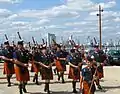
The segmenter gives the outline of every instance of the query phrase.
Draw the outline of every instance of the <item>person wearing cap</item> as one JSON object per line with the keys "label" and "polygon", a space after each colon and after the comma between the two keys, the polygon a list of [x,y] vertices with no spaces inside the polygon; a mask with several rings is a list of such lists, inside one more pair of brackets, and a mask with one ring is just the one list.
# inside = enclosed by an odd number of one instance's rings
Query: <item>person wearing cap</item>
{"label": "person wearing cap", "polygon": [[12,86],[11,85],[11,81],[10,80],[13,74],[15,73],[14,68],[14,63],[12,63],[11,59],[13,59],[13,52],[14,52],[12,47],[10,46],[8,41],[4,42],[4,47],[1,51],[0,53],[2,53],[0,55],[2,60],[3,58],[4,62],[4,69],[3,73],[7,75],[6,76],[8,83],[8,87]]}
{"label": "person wearing cap", "polygon": [[92,67],[93,63],[93,59],[92,58],[88,56],[87,59],[87,63],[86,61],[87,66],[82,69],[81,73],[80,77],[81,75],[80,80],[80,89],[82,93],[83,94],[94,94],[95,90],[96,90],[94,82],[94,80],[96,76],[93,76],[97,73],[94,73]]}
{"label": "person wearing cap", "polygon": [[16,76],[16,80],[19,81],[19,90],[20,94],[22,94],[24,93],[22,92],[27,93],[26,86],[27,83],[30,79],[28,68],[29,56],[29,54],[27,50],[25,50],[25,48],[23,46],[23,41],[18,41],[18,46],[17,44],[18,48],[14,53],[14,62],[18,63],[17,62],[20,64],[16,64],[15,69]]}
{"label": "person wearing cap", "polygon": [[62,79],[62,83],[65,83],[64,78],[64,71],[66,71],[66,62],[67,58],[64,52],[64,51],[61,50],[61,46],[59,45],[57,45],[56,58],[56,64],[55,62],[56,65],[58,78],[58,82],[59,81],[61,77]]}
{"label": "person wearing cap", "polygon": [[34,47],[31,49],[33,50],[32,53],[32,63],[31,72],[35,72],[35,74],[33,78],[33,82],[34,82],[38,85],[39,85],[38,78],[38,74],[40,71],[40,66],[37,62],[41,61],[40,60],[40,54],[41,54],[38,48]]}
{"label": "person wearing cap", "polygon": [[40,60],[39,64],[41,65],[41,70],[40,71],[42,78],[42,80],[45,80],[45,86],[44,91],[48,93],[46,94],[50,94],[49,86],[50,80],[53,80],[53,78],[52,65],[54,64],[54,60],[52,56],[47,50],[46,46],[44,44],[43,47],[41,49],[41,53]]}
{"label": "person wearing cap", "polygon": [[69,68],[69,73],[68,77],[69,79],[73,79],[72,83],[73,89],[73,93],[77,93],[76,86],[77,79],[78,81],[80,78],[80,73],[82,65],[82,58],[80,57],[79,56],[76,52],[75,54],[75,49],[71,49],[71,51],[69,52],[71,52],[69,56],[68,57],[68,62],[70,67]]}

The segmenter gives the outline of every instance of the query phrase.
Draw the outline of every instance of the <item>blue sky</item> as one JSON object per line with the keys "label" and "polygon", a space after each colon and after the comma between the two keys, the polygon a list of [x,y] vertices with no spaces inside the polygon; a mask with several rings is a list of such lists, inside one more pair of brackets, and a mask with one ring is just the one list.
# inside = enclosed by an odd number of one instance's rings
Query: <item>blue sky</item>
{"label": "blue sky", "polygon": [[55,6],[63,4],[63,2],[59,0],[24,0],[20,3],[12,5],[10,4],[4,4],[6,3],[2,4],[4,3],[0,4],[1,6],[0,5],[1,8],[5,8],[9,9],[13,11],[17,11],[23,9],[45,9]]}
{"label": "blue sky", "polygon": [[98,6],[100,3],[104,10],[102,20],[103,20],[102,27],[103,25],[102,32],[103,30],[102,36],[103,34],[102,39],[103,41],[107,41],[111,39],[111,38],[115,41],[119,38],[120,20],[120,8],[119,3],[120,5],[120,0],[0,0],[0,36],[2,42],[4,40],[4,36],[2,36],[6,33],[10,38],[10,40],[17,40],[16,33],[18,31],[20,32],[22,36],[26,41],[30,41],[32,36],[34,36],[35,37],[37,41],[41,42],[41,38],[45,38],[47,37],[47,33],[52,33],[56,34],[57,38],[57,39],[60,43],[60,38],[63,36],[66,41],[71,34],[75,40],[79,39],[81,43],[86,43],[87,37],[91,35],[91,38],[95,37],[98,39],[99,35],[98,30],[98,19],[96,15],[97,13]]}
{"label": "blue sky", "polygon": [[[0,4],[1,6],[0,5],[1,8],[5,8],[9,9],[13,11],[17,11],[23,9],[45,9],[50,8],[56,6],[63,5],[61,4],[66,4],[67,0],[22,0],[22,2],[18,4],[13,5],[9,4],[4,4],[6,3],[2,4],[4,3]],[[119,10],[120,9],[119,2],[120,4],[120,0],[116,0],[116,6],[113,8],[111,9],[114,9]],[[111,1],[113,0],[90,0],[96,3],[105,2]]]}

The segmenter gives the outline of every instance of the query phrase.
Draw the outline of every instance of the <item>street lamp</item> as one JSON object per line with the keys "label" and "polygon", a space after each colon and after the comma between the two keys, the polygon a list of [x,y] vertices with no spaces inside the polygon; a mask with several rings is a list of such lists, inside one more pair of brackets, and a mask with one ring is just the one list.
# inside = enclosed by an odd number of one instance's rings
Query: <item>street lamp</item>
{"label": "street lamp", "polygon": [[102,46],[102,15],[101,15],[103,11],[103,10],[99,4],[99,11],[98,9],[99,13],[97,15],[99,18],[99,47],[101,50]]}

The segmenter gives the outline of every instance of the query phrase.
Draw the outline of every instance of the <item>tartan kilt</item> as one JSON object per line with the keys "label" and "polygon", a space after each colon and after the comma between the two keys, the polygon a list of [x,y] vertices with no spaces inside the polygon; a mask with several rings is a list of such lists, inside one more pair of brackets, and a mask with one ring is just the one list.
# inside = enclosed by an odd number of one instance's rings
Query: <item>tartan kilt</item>
{"label": "tartan kilt", "polygon": [[40,71],[41,77],[42,75],[42,80],[53,80],[53,75],[52,68],[49,69],[42,67]]}
{"label": "tartan kilt", "polygon": [[55,64],[58,71],[58,72],[65,71],[66,71],[66,66],[65,62],[60,62],[62,61],[57,60]]}
{"label": "tartan kilt", "polygon": [[99,67],[98,65],[97,74],[98,78],[100,79],[104,77],[103,66],[101,64]]}
{"label": "tartan kilt", "polygon": [[78,80],[80,79],[80,70],[78,69],[76,69],[70,66],[69,68],[69,72],[68,77],[69,79]]}
{"label": "tartan kilt", "polygon": [[96,84],[93,84],[91,89],[90,93],[89,92],[89,91],[91,84],[87,84],[89,83],[87,81],[83,81],[83,89],[82,94],[89,94],[94,94],[95,90],[96,90],[95,85]]}
{"label": "tartan kilt", "polygon": [[97,75],[99,79],[100,79],[104,77],[104,73],[102,72],[97,71]]}
{"label": "tartan kilt", "polygon": [[30,79],[29,73],[28,69],[20,66],[17,66],[16,64],[15,69],[16,77],[17,81],[29,81]]}
{"label": "tartan kilt", "polygon": [[31,68],[31,72],[36,72],[36,73],[40,72],[40,65],[39,64],[35,64],[33,60]]}
{"label": "tartan kilt", "polygon": [[13,63],[5,62],[4,63],[4,67],[3,74],[8,74],[6,75],[13,74],[15,73],[14,67],[14,64]]}

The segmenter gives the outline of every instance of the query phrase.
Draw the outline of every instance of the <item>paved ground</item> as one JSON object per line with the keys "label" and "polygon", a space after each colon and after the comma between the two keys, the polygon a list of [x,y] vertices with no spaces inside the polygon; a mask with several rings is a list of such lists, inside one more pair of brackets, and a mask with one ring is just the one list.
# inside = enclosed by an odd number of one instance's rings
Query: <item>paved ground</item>
{"label": "paved ground", "polygon": [[[120,74],[119,76],[120,72],[120,67],[104,67],[105,71],[105,78],[101,80],[101,85],[103,86],[104,90],[102,91],[97,90],[95,94],[120,94]],[[65,84],[61,84],[61,83],[57,81],[57,77],[58,76],[54,75],[54,79],[55,80],[51,81],[50,88],[52,92],[52,94],[72,94],[71,89],[72,89],[71,80],[69,80],[68,81],[67,76],[66,74],[65,77],[66,82]],[[19,94],[18,89],[17,83],[15,78],[14,78],[10,81],[12,81],[12,87],[7,87],[7,85],[5,77],[2,73],[2,66],[0,66],[1,70],[0,68],[0,94]],[[44,81],[41,80],[39,75],[39,81],[40,85],[35,85],[32,81],[32,77],[31,77],[31,81],[28,83],[27,88],[27,89],[29,93],[25,93],[28,94],[45,94],[43,90],[44,88]],[[78,92],[79,90],[79,81],[77,84]],[[12,76],[15,77],[15,76],[16,75]],[[81,92],[77,93],[80,94],[80,93]],[[68,70],[66,73],[67,74]],[[30,75],[32,76],[33,74]]]}

